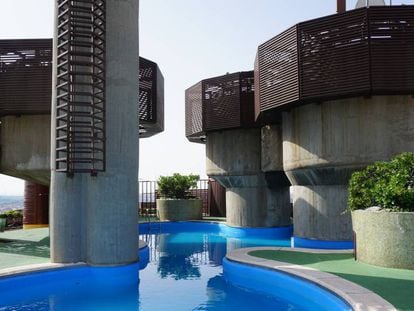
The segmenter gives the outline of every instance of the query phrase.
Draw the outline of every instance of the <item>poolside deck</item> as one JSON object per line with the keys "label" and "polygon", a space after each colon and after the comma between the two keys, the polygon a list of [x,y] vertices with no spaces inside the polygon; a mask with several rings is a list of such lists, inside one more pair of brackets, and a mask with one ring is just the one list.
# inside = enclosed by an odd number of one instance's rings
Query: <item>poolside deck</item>
{"label": "poolside deck", "polygon": [[[414,270],[391,269],[378,267],[354,261],[352,254],[317,254],[298,252],[262,250],[250,253],[250,255],[262,258],[295,264],[313,268],[334,274],[348,280],[367,288],[376,293],[391,303],[399,310],[403,311],[414,310]],[[13,230],[0,233],[0,269],[15,267],[32,264],[45,263],[50,263],[49,234],[49,228],[38,228],[40,229],[22,230]],[[205,221],[223,221],[226,219],[206,218]]]}
{"label": "poolside deck", "polygon": [[12,230],[0,233],[0,269],[15,267],[25,265],[43,263],[50,263],[50,251],[49,247],[50,243],[49,236],[49,228],[38,228],[40,229],[20,230]]}
{"label": "poolside deck", "polygon": [[261,258],[309,267],[336,275],[350,281],[362,286],[372,291],[391,303],[399,310],[404,311],[414,310],[414,300],[413,296],[414,290],[414,270],[396,269],[384,268],[362,263],[354,260],[353,254],[325,254],[271,250],[250,251],[249,255]]}

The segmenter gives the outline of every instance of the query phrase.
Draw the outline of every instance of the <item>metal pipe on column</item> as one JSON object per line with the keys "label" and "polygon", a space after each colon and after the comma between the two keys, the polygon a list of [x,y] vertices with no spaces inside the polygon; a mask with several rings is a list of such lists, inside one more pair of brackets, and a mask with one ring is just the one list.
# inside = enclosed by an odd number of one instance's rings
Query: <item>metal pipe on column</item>
{"label": "metal pipe on column", "polygon": [[337,13],[342,13],[346,11],[346,0],[337,0]]}

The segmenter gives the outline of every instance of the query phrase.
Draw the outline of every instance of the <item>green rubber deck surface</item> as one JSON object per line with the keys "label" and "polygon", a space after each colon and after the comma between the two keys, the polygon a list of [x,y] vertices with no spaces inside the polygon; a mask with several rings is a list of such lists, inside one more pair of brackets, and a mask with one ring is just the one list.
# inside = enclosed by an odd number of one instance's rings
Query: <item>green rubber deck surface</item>
{"label": "green rubber deck surface", "polygon": [[250,255],[271,260],[275,260],[309,267],[333,274],[353,282],[371,290],[379,295],[394,305],[398,310],[407,311],[414,311],[414,270],[394,269],[379,267],[355,261],[352,254],[317,254],[300,252],[280,251],[262,250],[264,251],[254,251],[249,253]]}
{"label": "green rubber deck surface", "polygon": [[49,237],[49,228],[38,228],[40,229],[18,230],[12,230],[0,233],[0,269],[32,264],[42,263],[46,263],[50,262]]}

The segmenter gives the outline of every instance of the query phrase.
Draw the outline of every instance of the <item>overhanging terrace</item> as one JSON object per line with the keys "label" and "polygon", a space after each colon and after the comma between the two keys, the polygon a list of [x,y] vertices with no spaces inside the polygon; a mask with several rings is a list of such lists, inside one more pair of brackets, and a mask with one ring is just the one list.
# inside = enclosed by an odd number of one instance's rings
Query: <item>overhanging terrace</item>
{"label": "overhanging terrace", "polygon": [[254,84],[253,71],[233,73],[203,80],[189,88],[185,91],[186,123],[186,136],[192,142],[205,142],[207,132],[230,129],[241,128],[248,128],[257,126],[254,120]]}
{"label": "overhanging terrace", "polygon": [[300,23],[292,27],[259,46],[255,66],[256,93],[255,106],[256,117],[270,115],[277,111],[284,110],[296,105],[355,96],[414,94],[414,60],[412,56],[414,49],[414,6],[393,6],[391,7],[375,7],[363,8]]}
{"label": "overhanging terrace", "polygon": [[[52,39],[26,39],[16,40],[0,40],[0,116],[11,115],[46,114],[50,114],[51,108],[52,74]],[[164,131],[164,78],[157,64],[140,56],[139,80],[140,84],[139,97],[140,137],[148,137]]]}

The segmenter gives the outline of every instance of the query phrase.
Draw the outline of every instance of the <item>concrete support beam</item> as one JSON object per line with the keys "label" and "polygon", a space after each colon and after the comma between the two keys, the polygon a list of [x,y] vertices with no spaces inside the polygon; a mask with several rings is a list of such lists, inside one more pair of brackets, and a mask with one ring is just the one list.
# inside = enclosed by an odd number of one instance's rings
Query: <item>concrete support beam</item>
{"label": "concrete support beam", "polygon": [[228,226],[239,227],[262,227],[287,226],[291,224],[290,220],[289,197],[289,193],[288,188],[285,188],[273,190],[266,187],[254,187],[250,188],[226,188],[226,199],[227,213],[226,217]]}
{"label": "concrete support beam", "polygon": [[324,240],[352,240],[351,219],[349,215],[344,215],[347,205],[347,185],[352,172],[376,161],[387,160],[404,151],[414,151],[414,99],[410,96],[378,96],[370,98],[354,98],[307,105],[295,108],[283,115],[283,163],[284,169],[290,181],[293,185],[294,207],[294,225],[295,235],[304,238],[312,238]]}
{"label": "concrete support beam", "polygon": [[[285,184],[275,185],[269,182],[268,176],[261,170],[262,164],[262,156],[261,129],[239,129],[208,133],[206,146],[207,156],[207,175],[215,179],[226,188],[226,217],[228,225],[236,227],[262,227],[285,226],[290,224],[289,187]],[[269,166],[276,170],[276,165],[269,160]],[[285,175],[281,171],[277,173]]]}
{"label": "concrete support beam", "polygon": [[44,185],[49,185],[50,181],[50,169],[49,165],[50,161],[50,115],[25,115],[23,116],[6,116],[0,118],[0,173],[38,183]]}
{"label": "concrete support beam", "polygon": [[137,220],[138,158],[138,81],[136,77],[138,70],[138,0],[107,0],[106,7],[106,171],[95,177],[85,174],[76,174],[73,178],[69,178],[63,173],[55,172],[54,147],[55,122],[53,120],[54,109],[52,109],[52,145],[51,224],[51,254],[53,262],[85,262],[91,265],[115,265],[131,263],[137,261],[138,251]]}

